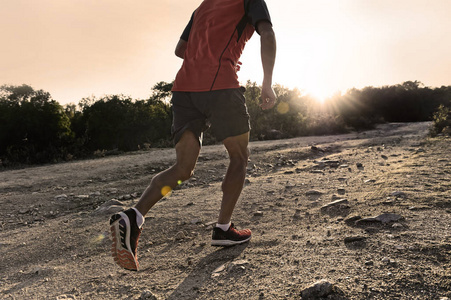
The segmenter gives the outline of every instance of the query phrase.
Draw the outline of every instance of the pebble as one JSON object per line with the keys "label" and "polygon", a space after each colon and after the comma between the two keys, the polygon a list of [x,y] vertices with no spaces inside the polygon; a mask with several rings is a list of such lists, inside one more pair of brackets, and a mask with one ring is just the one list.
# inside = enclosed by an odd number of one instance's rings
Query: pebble
{"label": "pebble", "polygon": [[326,211],[332,208],[336,208],[338,209],[342,208],[344,204],[348,204],[349,203],[347,199],[339,199],[335,201],[334,201],[323,206],[321,208],[322,211]]}
{"label": "pebble", "polygon": [[362,236],[348,236],[350,237],[345,237],[344,242],[347,243],[360,242],[366,240],[366,237]]}
{"label": "pebble", "polygon": [[242,259],[234,261],[233,261],[228,265],[227,270],[230,271],[231,271],[239,269],[243,270],[248,266],[250,265],[249,261]]}
{"label": "pebble", "polygon": [[76,299],[76,296],[69,294],[64,294],[57,296],[56,299],[57,300],[74,299]]}
{"label": "pebble", "polygon": [[391,195],[391,196],[399,198],[406,198],[406,194],[404,192],[400,191],[394,191],[396,192],[392,192]]}
{"label": "pebble", "polygon": [[55,196],[55,200],[59,200],[57,201],[64,200],[65,200],[69,197],[65,194],[63,194]]}
{"label": "pebble", "polygon": [[345,223],[348,225],[354,225],[356,222],[357,221],[362,219],[362,217],[358,215],[357,216],[353,216],[346,219],[345,218]]}
{"label": "pebble", "polygon": [[371,217],[358,220],[354,223],[357,225],[359,225],[367,223],[380,223],[387,224],[385,223],[395,222],[403,219],[403,217],[397,214],[389,213],[385,213],[375,217]]}
{"label": "pebble", "polygon": [[316,190],[309,190],[311,191],[307,191],[305,194],[308,196],[316,195],[320,195],[324,194],[324,192]]}
{"label": "pebble", "polygon": [[186,238],[186,235],[184,231],[181,231],[177,232],[177,233],[174,238],[176,240],[181,240]]}
{"label": "pebble", "polygon": [[333,284],[325,280],[322,280],[315,283],[311,286],[306,288],[301,292],[301,296],[303,300],[312,300],[321,298],[325,298],[331,294],[333,293]]}
{"label": "pebble", "polygon": [[141,294],[139,298],[139,300],[158,300],[158,299],[152,292],[148,290],[144,290]]}
{"label": "pebble", "polygon": [[104,203],[97,208],[94,212],[96,214],[113,214],[124,210],[124,208],[123,203],[115,199],[113,199]]}
{"label": "pebble", "polygon": [[263,216],[263,212],[261,211],[256,211],[254,214],[254,216]]}
{"label": "pebble", "polygon": [[343,188],[338,188],[337,191],[339,195],[344,195],[346,192],[347,191]]}

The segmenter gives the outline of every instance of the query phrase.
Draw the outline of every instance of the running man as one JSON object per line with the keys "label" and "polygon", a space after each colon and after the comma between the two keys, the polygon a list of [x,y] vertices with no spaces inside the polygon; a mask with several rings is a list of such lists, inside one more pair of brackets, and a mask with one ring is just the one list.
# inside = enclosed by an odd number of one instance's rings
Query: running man
{"label": "running man", "polygon": [[274,107],[276,96],[272,88],[272,77],[276,52],[276,40],[267,6],[264,0],[204,0],[194,12],[175,49],[175,55],[183,59],[183,64],[176,77],[172,91],[173,124],[172,129],[176,154],[176,162],[172,167],[156,175],[142,195],[136,206],[111,217],[110,222],[113,243],[112,254],[117,264],[125,269],[138,270],[137,247],[145,216],[152,207],[169,191],[192,176],[201,149],[203,132],[211,125],[211,129],[217,140],[222,141],[229,155],[230,161],[222,186],[223,195],[217,223],[213,229],[211,246],[230,246],[245,243],[251,239],[250,229],[238,230],[231,222],[232,214],[243,187],[249,154],[248,147],[250,124],[244,97],[244,88],[239,85],[237,73],[240,64],[239,59],[246,43],[256,30],[260,36],[262,65],[264,75],[261,94],[262,101],[261,108],[265,110]]}

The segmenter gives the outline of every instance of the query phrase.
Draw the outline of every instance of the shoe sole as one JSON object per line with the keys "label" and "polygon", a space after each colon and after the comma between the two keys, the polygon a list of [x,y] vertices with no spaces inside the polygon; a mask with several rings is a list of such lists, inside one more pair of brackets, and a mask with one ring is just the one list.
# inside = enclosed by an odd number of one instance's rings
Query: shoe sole
{"label": "shoe sole", "polygon": [[211,242],[211,246],[223,246],[227,247],[228,246],[232,246],[242,244],[249,241],[252,238],[250,237],[244,240],[237,241],[229,240],[212,240]]}
{"label": "shoe sole", "polygon": [[[115,262],[120,266],[125,269],[129,270],[138,271],[139,267],[138,261],[131,250],[130,243],[130,222],[128,216],[122,212],[118,214],[119,216],[116,221],[114,221],[110,227],[112,240],[113,241],[111,250],[112,256]],[[121,231],[123,232],[124,228],[126,229],[125,236],[125,243],[127,248],[122,247],[121,239]]]}

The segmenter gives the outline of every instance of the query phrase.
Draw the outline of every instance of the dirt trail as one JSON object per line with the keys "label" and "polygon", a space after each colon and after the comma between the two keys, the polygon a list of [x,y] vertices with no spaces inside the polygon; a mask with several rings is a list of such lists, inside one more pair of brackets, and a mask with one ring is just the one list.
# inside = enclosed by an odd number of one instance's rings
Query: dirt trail
{"label": "dirt trail", "polygon": [[[254,232],[250,243],[232,248],[218,249],[209,246],[212,224],[216,219],[221,196],[220,185],[228,163],[227,155],[221,145],[203,147],[194,177],[181,185],[167,198],[158,203],[147,217],[139,244],[140,272],[128,272],[117,267],[109,255],[108,214],[102,214],[95,210],[110,199],[119,199],[125,208],[133,205],[154,174],[171,165],[174,159],[174,149],[158,149],[118,156],[0,172],[0,299],[143,299],[152,293],[160,299],[300,299],[301,291],[322,278],[330,282],[341,292],[330,295],[329,299],[438,299],[451,296],[451,163],[450,138],[442,137],[432,139],[427,137],[429,123],[382,124],[376,130],[332,136],[306,137],[275,141],[254,142],[250,144],[251,155],[245,187],[232,219],[238,227],[250,227]],[[402,219],[385,223],[365,218],[378,216],[388,212]],[[339,199],[347,199],[326,207],[322,207]]]}

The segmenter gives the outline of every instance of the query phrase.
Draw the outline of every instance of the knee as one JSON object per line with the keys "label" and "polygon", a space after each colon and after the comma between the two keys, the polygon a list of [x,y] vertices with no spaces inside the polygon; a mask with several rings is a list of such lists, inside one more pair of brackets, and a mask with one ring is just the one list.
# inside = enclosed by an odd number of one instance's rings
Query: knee
{"label": "knee", "polygon": [[247,167],[249,156],[249,151],[246,147],[246,149],[242,149],[244,150],[239,152],[231,154],[230,157],[230,162],[237,165],[245,167]]}
{"label": "knee", "polygon": [[176,168],[178,177],[177,180],[185,181],[189,179],[193,176],[194,172],[194,168],[189,166],[176,164],[174,167]]}

